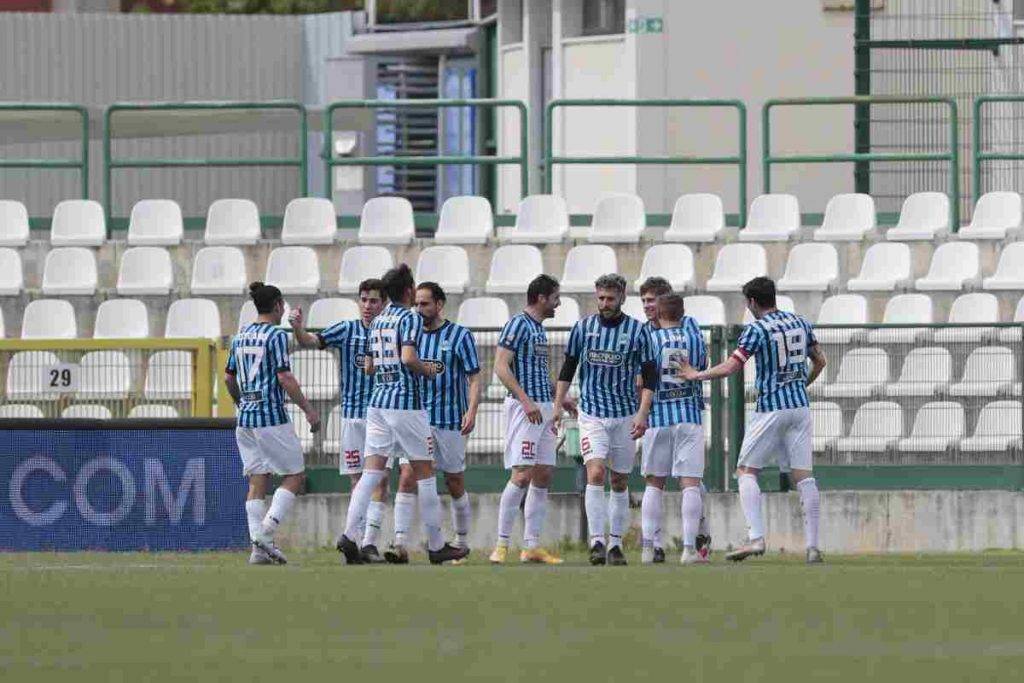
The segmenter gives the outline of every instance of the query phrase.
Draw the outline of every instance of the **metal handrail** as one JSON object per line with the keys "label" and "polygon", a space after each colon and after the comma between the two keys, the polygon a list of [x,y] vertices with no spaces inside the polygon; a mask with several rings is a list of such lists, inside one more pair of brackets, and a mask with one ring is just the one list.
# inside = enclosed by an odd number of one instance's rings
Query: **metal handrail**
{"label": "metal handrail", "polygon": [[88,199],[88,185],[89,157],[88,153],[89,121],[88,109],[83,105],[63,103],[13,103],[0,103],[0,112],[6,111],[51,112],[74,112],[80,116],[81,130],[80,142],[81,146],[81,155],[79,159],[0,159],[0,168],[51,169],[74,169],[79,171],[80,179],[80,193],[82,199]]}
{"label": "metal handrail", "polygon": [[976,204],[982,193],[982,177],[981,172],[983,161],[1024,161],[1024,151],[1014,153],[986,152],[982,150],[982,113],[984,105],[991,103],[1024,103],[1024,95],[1006,94],[1008,95],[986,95],[977,97],[973,102],[972,159],[973,187],[973,200]]}

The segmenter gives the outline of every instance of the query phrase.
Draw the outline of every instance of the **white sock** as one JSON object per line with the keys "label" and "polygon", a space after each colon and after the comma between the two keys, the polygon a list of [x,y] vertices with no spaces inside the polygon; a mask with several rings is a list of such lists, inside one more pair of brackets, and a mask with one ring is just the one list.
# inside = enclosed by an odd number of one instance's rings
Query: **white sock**
{"label": "white sock", "polygon": [[682,519],[682,531],[684,547],[694,548],[700,520],[702,507],[702,500],[699,488],[695,486],[685,487],[682,493],[681,511]]}
{"label": "white sock", "polygon": [[451,512],[453,528],[456,534],[456,547],[468,547],[468,536],[470,527],[471,515],[470,499],[468,493],[464,493],[460,498],[452,498],[451,503]]}
{"label": "white sock", "polygon": [[738,477],[738,484],[741,506],[748,525],[748,538],[752,540],[764,537],[761,503],[761,493],[757,479],[753,474],[743,474]]}
{"label": "white sock", "polygon": [[641,508],[642,529],[642,542],[644,546],[663,547],[660,543],[661,538],[662,508],[662,490],[652,485],[647,485],[644,491]]}
{"label": "white sock", "polygon": [[362,546],[377,546],[379,536],[385,513],[385,503],[378,501],[372,501],[368,507],[366,518],[365,530],[362,541]]}
{"label": "white sock", "polygon": [[416,499],[416,494],[400,492],[395,495],[394,528],[396,545],[405,546],[408,544],[408,534],[411,527],[415,509]]}
{"label": "white sock", "polygon": [[510,538],[515,520],[518,515],[520,505],[526,493],[526,487],[522,488],[509,481],[503,491],[500,500],[498,526],[498,545],[507,547],[510,543]]}
{"label": "white sock", "polygon": [[538,487],[532,484],[528,488],[525,504],[524,543],[527,549],[533,549],[539,546],[547,509],[548,489]]}
{"label": "white sock", "polygon": [[292,508],[296,498],[295,494],[282,487],[278,487],[273,496],[268,510],[262,521],[261,528],[262,534],[272,540],[280,524],[286,519]]}
{"label": "white sock", "polygon": [[621,546],[622,538],[627,530],[629,525],[629,495],[628,490],[619,492],[614,490],[610,492],[608,500],[609,516],[610,523],[609,528],[609,549],[616,546]]}
{"label": "white sock", "polygon": [[250,540],[257,540],[261,535],[262,522],[267,512],[267,507],[264,499],[255,499],[251,500],[247,500],[245,504]]}
{"label": "white sock", "polygon": [[707,519],[706,508],[706,500],[707,490],[702,480],[699,487],[701,498],[701,513],[697,535],[710,536],[710,527]]}
{"label": "white sock", "polygon": [[362,533],[365,523],[367,510],[372,500],[372,494],[386,474],[383,470],[365,470],[351,493],[347,514],[344,535],[350,540],[357,542],[362,538]]}
{"label": "white sock", "polygon": [[604,486],[587,484],[585,491],[585,509],[588,523],[589,543],[590,548],[598,541],[605,543],[606,511],[606,506],[604,498]]}
{"label": "white sock", "polygon": [[444,539],[441,528],[440,519],[440,501],[437,491],[437,483],[435,477],[431,476],[417,481],[418,496],[421,521],[424,527],[427,539],[428,550],[433,551],[440,550],[444,545]]}
{"label": "white sock", "polygon": [[804,521],[806,544],[808,548],[817,548],[820,514],[820,495],[815,479],[812,477],[801,480],[797,485],[804,514]]}

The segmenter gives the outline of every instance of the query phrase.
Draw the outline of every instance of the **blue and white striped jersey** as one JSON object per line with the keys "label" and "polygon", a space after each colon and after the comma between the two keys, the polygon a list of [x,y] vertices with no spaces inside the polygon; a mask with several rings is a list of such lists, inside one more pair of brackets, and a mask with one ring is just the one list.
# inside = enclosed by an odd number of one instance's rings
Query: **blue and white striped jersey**
{"label": "blue and white striped jersey", "polygon": [[410,309],[391,303],[373,321],[370,333],[370,345],[375,371],[370,407],[396,410],[415,410],[422,409],[418,380],[412,371],[401,362],[401,347],[408,345],[418,346],[422,332],[422,317]]}
{"label": "blue and white striped jersey", "polygon": [[549,352],[547,335],[543,326],[524,311],[512,317],[504,326],[498,340],[498,345],[513,352],[514,356],[511,368],[515,377],[529,398],[536,403],[551,403],[553,399],[553,391],[549,368]]}
{"label": "blue and white striped jersey", "polygon": [[706,344],[698,324],[692,317],[684,316],[677,328],[655,328],[651,330],[651,338],[660,367],[659,385],[654,395],[649,421],[651,427],[664,427],[686,422],[701,425],[704,406],[702,382],[685,381],[676,377],[676,371],[683,360],[699,370],[706,369],[708,361]]}
{"label": "blue and white striped jersey", "polygon": [[804,317],[783,311],[773,311],[746,325],[741,333],[735,354],[745,363],[750,356],[754,356],[756,365],[757,412],[765,412],[809,406],[806,388],[808,350],[817,343],[811,324]]}
{"label": "blue and white striped jersey", "polygon": [[598,314],[594,314],[575,323],[570,333],[565,353],[578,359],[578,369],[580,380],[580,409],[588,415],[603,418],[625,417],[634,415],[638,407],[636,379],[644,362],[656,360],[650,334],[642,322],[623,314],[614,325],[607,325]]}
{"label": "blue and white striped jersey", "polygon": [[335,323],[317,334],[322,348],[334,348],[338,350],[339,374],[341,393],[341,417],[352,419],[364,419],[373,390],[373,377],[366,374],[363,369],[366,355],[369,351],[369,328],[365,327],[361,320],[347,320]]}
{"label": "blue and white striped jersey", "polygon": [[468,407],[468,377],[480,371],[475,341],[470,331],[466,328],[446,320],[438,329],[431,331],[424,329],[418,347],[420,358],[439,366],[440,372],[433,379],[420,378],[424,407],[428,413],[430,424],[438,429],[460,430],[463,416]]}
{"label": "blue and white striped jersey", "polygon": [[285,393],[277,377],[279,371],[290,370],[290,360],[288,350],[288,335],[282,328],[263,322],[253,322],[233,337],[225,371],[236,376],[241,395],[237,410],[237,424],[241,427],[256,428],[280,425],[289,422],[285,407]]}

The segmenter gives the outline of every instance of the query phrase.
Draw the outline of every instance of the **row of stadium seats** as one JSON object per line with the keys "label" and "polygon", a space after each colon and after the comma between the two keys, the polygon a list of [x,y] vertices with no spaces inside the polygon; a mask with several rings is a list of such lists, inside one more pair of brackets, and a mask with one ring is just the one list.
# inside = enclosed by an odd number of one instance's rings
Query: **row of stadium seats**
{"label": "row of stadium seats", "polygon": [[[110,408],[101,404],[71,404],[60,411],[60,418],[99,419],[112,419],[114,415]],[[164,404],[140,404],[131,408],[125,416],[130,419],[176,418],[180,415],[175,407]],[[9,403],[0,405],[0,418],[45,418],[45,413],[38,405]]]}
{"label": "row of stadium seats", "polygon": [[[520,200],[514,228],[501,238],[509,242],[537,244],[562,242],[569,234],[569,213],[564,199],[554,195],[532,195]],[[441,208],[435,242],[453,244],[483,244],[494,237],[492,206],[484,197],[464,196],[449,198]],[[684,194],[675,203],[670,226],[662,239],[674,242],[712,242],[721,238],[725,224],[723,205],[717,194]],[[597,201],[587,239],[600,243],[638,243],[646,227],[644,202],[633,194],[611,194]],[[800,206],[795,195],[763,194],[752,200],[747,221],[738,234],[739,241],[787,241],[801,230]],[[362,244],[409,244],[415,237],[415,228],[412,204],[402,197],[379,197],[368,200],[362,209],[358,238]],[[325,198],[294,198],[286,207],[280,240],[287,245],[332,244],[337,238],[337,221],[333,204]],[[262,236],[258,207],[248,199],[220,199],[209,206],[204,237],[207,245],[254,245]],[[821,227],[812,234],[817,241],[860,241],[877,228],[874,200],[867,194],[839,194],[828,202]],[[931,240],[949,229],[949,198],[941,192],[919,192],[905,198],[897,225],[886,232],[886,239],[898,241]],[[103,206],[93,200],[67,200],[55,206],[50,238],[53,246],[100,246],[107,235]],[[130,245],[177,245],[183,240],[182,211],[177,203],[166,198],[137,201],[131,212],[127,240]],[[990,192],[979,198],[970,223],[958,233],[961,239],[1002,239],[1021,226],[1021,196],[1015,192]],[[19,201],[0,201],[0,246],[22,246],[29,240],[28,212]]]}
{"label": "row of stadium seats", "polygon": [[[78,362],[80,369],[80,380],[76,390],[68,392],[80,400],[124,400],[136,393],[137,374],[144,378],[141,393],[145,399],[151,401],[188,400],[192,398],[192,356],[188,351],[178,350],[155,351],[144,358],[139,358],[136,352],[102,350],[85,353]],[[56,402],[66,393],[49,389],[44,369],[57,366],[60,362],[58,354],[48,351],[20,351],[12,354],[7,365],[5,396],[10,401]]]}

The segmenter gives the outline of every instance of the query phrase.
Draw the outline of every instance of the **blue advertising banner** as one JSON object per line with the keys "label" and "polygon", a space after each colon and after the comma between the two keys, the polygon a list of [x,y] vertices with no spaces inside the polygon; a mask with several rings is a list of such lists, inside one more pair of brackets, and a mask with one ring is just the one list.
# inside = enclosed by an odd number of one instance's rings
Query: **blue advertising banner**
{"label": "blue advertising banner", "polygon": [[9,429],[0,424],[0,550],[202,550],[243,548],[249,546],[244,507],[246,488],[232,428],[115,428],[65,428],[50,419],[45,429]]}

